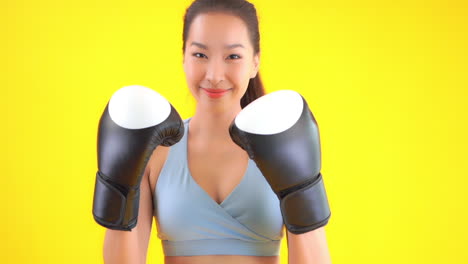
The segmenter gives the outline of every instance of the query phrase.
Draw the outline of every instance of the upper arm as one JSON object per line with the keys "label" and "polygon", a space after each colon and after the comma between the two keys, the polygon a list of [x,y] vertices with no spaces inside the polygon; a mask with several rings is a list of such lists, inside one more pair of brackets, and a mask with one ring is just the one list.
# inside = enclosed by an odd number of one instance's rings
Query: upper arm
{"label": "upper arm", "polygon": [[326,264],[331,263],[331,260],[326,239],[325,230],[323,226],[319,228],[302,234],[297,235],[287,231],[288,253],[288,263],[292,264],[301,263],[309,263]]}
{"label": "upper arm", "polygon": [[153,216],[153,192],[155,180],[165,160],[168,148],[164,147],[158,146],[153,153],[148,162],[140,184],[140,195],[138,219],[136,227],[130,231],[123,231],[107,229],[104,242],[104,259],[106,263],[146,263],[146,256],[151,232]]}

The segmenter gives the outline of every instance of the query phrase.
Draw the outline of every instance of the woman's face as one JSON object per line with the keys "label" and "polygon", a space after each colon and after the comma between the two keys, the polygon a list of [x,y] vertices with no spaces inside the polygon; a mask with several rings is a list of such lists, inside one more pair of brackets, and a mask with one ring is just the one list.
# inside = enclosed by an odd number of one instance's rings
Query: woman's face
{"label": "woman's face", "polygon": [[258,54],[254,55],[253,47],[249,39],[247,27],[241,19],[232,15],[220,13],[207,13],[198,15],[193,21],[190,27],[184,54],[184,69],[188,86],[192,94],[200,105],[212,106],[215,104],[221,104],[225,107],[236,106],[240,106],[240,100],[246,91],[248,84],[250,78],[254,78],[258,72],[259,58]]}

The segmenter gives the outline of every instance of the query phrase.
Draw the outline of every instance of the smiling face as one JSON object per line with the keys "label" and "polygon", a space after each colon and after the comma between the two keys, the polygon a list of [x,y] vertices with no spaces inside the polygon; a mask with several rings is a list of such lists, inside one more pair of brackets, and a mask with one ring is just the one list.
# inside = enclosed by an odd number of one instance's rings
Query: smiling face
{"label": "smiling face", "polygon": [[250,78],[254,78],[258,72],[259,58],[258,54],[254,54],[253,48],[249,38],[247,27],[241,19],[235,16],[223,13],[207,13],[196,16],[191,25],[186,43],[184,54],[184,69],[188,86],[192,94],[195,98],[199,106],[205,106],[212,107],[215,105],[226,107],[240,107],[240,100],[246,91]]}

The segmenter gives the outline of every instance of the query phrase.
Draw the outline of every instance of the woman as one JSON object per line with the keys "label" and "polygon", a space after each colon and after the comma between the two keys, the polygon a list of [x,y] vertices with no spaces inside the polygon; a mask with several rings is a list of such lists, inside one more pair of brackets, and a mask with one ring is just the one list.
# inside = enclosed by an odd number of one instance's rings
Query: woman
{"label": "woman", "polygon": [[[196,0],[187,10],[184,20],[183,40],[184,68],[188,86],[197,103],[194,116],[185,121],[185,134],[181,141],[173,146],[156,148],[148,164],[141,183],[138,225],[130,232],[107,230],[104,245],[104,257],[107,263],[145,263],[151,229],[153,213],[156,219],[159,237],[163,241],[166,264],[191,263],[279,263],[279,244],[284,232],[278,200],[247,153],[233,142],[229,134],[229,125],[244,106],[265,93],[258,73],[260,57],[258,21],[254,6],[243,0]],[[324,228],[319,228],[300,235],[287,232],[289,263],[330,263]]]}

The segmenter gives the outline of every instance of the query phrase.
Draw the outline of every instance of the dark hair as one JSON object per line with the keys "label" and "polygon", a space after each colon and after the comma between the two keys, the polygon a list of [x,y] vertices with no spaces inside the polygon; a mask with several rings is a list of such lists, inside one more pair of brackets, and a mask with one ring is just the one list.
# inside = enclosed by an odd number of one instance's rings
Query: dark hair
{"label": "dark hair", "polygon": [[[234,15],[242,19],[247,26],[250,40],[254,49],[254,54],[258,54],[260,51],[260,39],[258,19],[254,5],[247,1],[243,0],[195,0],[187,9],[184,16],[183,37],[183,52],[185,52],[186,41],[188,36],[189,30],[194,18],[200,14],[211,12],[221,12]],[[265,91],[259,73],[257,73],[256,77],[249,80],[248,87],[244,95],[241,99],[241,107],[243,108],[251,102],[265,94]]]}

